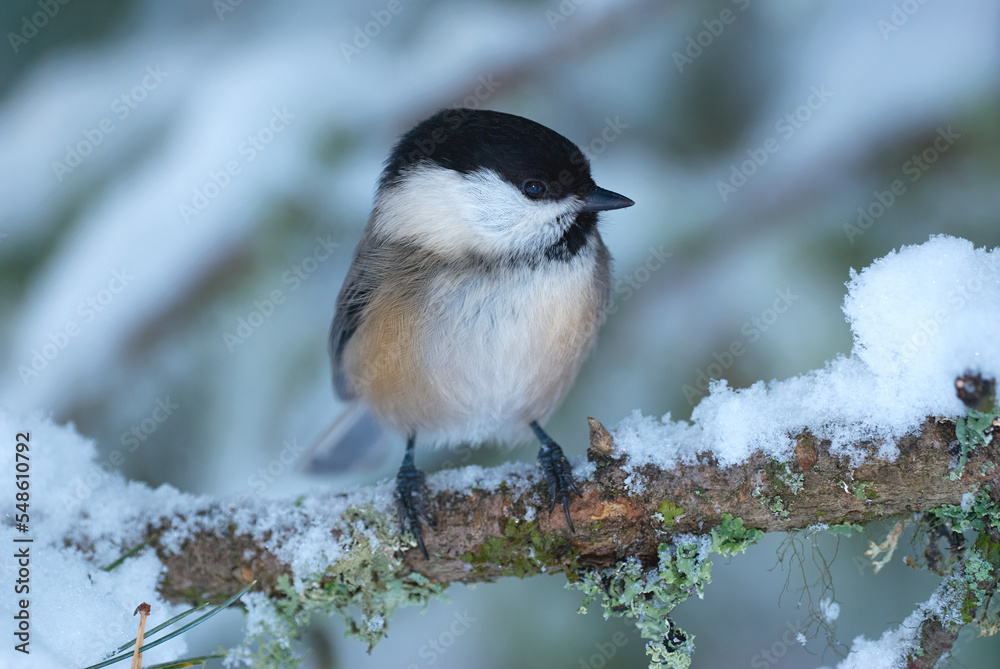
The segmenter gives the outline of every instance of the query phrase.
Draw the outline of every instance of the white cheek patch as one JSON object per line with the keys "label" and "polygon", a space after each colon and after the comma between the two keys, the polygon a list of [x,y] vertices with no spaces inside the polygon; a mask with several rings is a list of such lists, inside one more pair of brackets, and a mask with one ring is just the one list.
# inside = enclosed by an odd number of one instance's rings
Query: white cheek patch
{"label": "white cheek patch", "polygon": [[388,191],[380,194],[376,201],[374,225],[378,232],[390,238],[407,241],[446,254],[458,254],[472,252],[498,254],[533,252],[551,245],[559,239],[581,203],[574,198],[561,201],[532,201],[492,170],[482,169],[466,175],[436,166],[422,166],[407,173],[403,181]]}
{"label": "white cheek patch", "polygon": [[469,174],[464,178],[468,198],[474,212],[472,226],[480,242],[498,252],[521,251],[531,251],[550,246],[561,237],[569,220],[568,215],[574,214],[579,204],[572,199],[560,201],[545,200],[531,201],[516,187],[503,179],[492,170],[482,169]]}
{"label": "white cheek patch", "polygon": [[474,249],[474,238],[468,222],[475,215],[464,196],[463,177],[460,173],[437,167],[420,167],[407,173],[400,183],[385,191],[380,191],[376,199],[373,215],[373,224],[376,231],[390,239],[405,241],[446,254],[456,254]]}

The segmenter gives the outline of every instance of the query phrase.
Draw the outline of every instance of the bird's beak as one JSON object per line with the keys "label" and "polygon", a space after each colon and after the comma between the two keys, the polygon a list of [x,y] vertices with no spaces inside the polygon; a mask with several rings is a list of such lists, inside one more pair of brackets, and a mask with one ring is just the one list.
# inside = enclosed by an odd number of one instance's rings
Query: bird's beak
{"label": "bird's beak", "polygon": [[635,203],[631,199],[608,190],[596,186],[588,192],[584,198],[584,205],[580,211],[585,212],[595,212],[625,208],[631,206]]}

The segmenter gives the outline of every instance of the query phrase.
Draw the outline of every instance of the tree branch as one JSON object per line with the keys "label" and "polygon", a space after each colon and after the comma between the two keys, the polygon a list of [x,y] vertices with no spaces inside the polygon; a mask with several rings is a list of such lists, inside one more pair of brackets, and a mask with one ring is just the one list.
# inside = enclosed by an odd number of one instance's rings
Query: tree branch
{"label": "tree branch", "polygon": [[[650,465],[641,470],[643,492],[626,492],[624,458],[615,458],[611,435],[593,418],[588,459],[597,465],[593,480],[581,482],[582,496],[573,500],[571,511],[577,532],[571,535],[560,508],[548,514],[548,496],[538,475],[527,473],[519,485],[500,486],[500,490],[443,491],[432,495],[428,502],[438,524],[424,535],[430,559],[424,560],[416,548],[405,551],[397,577],[417,572],[435,583],[484,581],[535,567],[550,572],[609,566],[634,555],[645,564],[656,564],[658,546],[672,533],[704,534],[720,523],[723,512],[742,518],[746,526],[770,532],[805,528],[816,524],[865,523],[961,502],[963,495],[990,483],[993,502],[998,502],[1000,470],[989,465],[1000,460],[1000,438],[972,451],[960,479],[948,478],[958,458],[951,445],[955,439],[954,421],[928,419],[917,434],[898,440],[899,456],[894,462],[871,460],[854,469],[846,459],[829,454],[829,442],[798,434],[795,459],[786,466],[758,454],[739,466],[720,469],[710,455],[703,456],[698,463],[664,471]],[[233,593],[255,577],[269,594],[277,595],[278,577],[292,570],[251,536],[236,529],[227,532],[207,531],[195,533],[178,553],[167,550],[157,538],[152,541],[167,568],[161,587],[162,594],[175,601],[195,601],[210,594],[218,597]],[[667,501],[673,527],[667,532],[657,514]],[[515,530],[528,526],[521,520],[537,508],[536,526],[522,534]],[[148,530],[159,538],[173,521],[169,518]],[[205,512],[226,513],[217,506]]]}

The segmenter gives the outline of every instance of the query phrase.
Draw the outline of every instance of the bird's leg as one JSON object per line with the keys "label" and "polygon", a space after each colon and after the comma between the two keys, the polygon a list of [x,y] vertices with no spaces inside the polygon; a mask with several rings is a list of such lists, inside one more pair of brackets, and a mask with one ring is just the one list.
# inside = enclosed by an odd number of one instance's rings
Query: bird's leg
{"label": "bird's leg", "polygon": [[425,507],[425,474],[414,466],[415,433],[411,433],[408,438],[404,457],[396,478],[396,488],[395,492],[397,512],[402,533],[411,532],[416,539],[421,552],[425,558],[429,557],[423,541],[421,524],[421,520],[427,522],[429,526],[433,526],[433,520],[427,513]]}
{"label": "bird's leg", "polygon": [[572,477],[572,469],[560,446],[545,433],[535,420],[529,424],[541,444],[538,456],[538,462],[543,471],[550,495],[550,513],[554,509],[557,499],[561,502],[570,531],[575,532],[569,510],[571,493],[579,496],[580,492]]}

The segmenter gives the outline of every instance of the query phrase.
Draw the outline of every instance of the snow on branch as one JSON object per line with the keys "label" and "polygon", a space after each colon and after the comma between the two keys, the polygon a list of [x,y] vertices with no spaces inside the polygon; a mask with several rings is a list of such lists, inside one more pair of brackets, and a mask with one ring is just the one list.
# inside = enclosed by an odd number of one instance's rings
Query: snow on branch
{"label": "snow on branch", "polygon": [[[587,455],[595,470],[570,508],[577,533],[570,533],[560,509],[550,514],[544,483],[534,471],[525,467],[471,468],[468,489],[436,489],[429,503],[438,523],[425,538],[431,558],[426,561],[415,548],[405,552],[397,577],[416,571],[435,582],[491,580],[503,576],[610,566],[632,556],[647,564],[656,561],[658,546],[674,534],[704,534],[721,522],[722,513],[742,518],[746,526],[769,532],[808,528],[817,524],[861,524],[947,505],[962,505],[963,497],[988,485],[1000,492],[1000,470],[990,465],[1000,460],[1000,440],[970,452],[962,478],[948,478],[956,463],[954,421],[927,420],[918,434],[901,438],[895,445],[901,455],[894,461],[872,459],[855,468],[847,458],[830,455],[830,442],[799,434],[794,459],[785,464],[758,453],[741,465],[722,469],[711,455],[667,471],[650,464],[630,473],[623,467],[628,457],[615,455],[610,435],[592,419],[592,443]],[[345,512],[347,504],[359,509],[364,502],[353,496],[335,495],[255,509],[211,504],[188,517],[189,511],[150,526],[148,534],[172,537],[176,524],[187,528],[180,552],[163,551],[166,568],[160,591],[172,600],[191,600],[206,593],[229,594],[256,577],[274,594],[279,575],[296,576],[280,544],[306,526],[338,526],[323,515],[310,518],[309,509],[327,508]],[[395,524],[385,487],[371,491],[370,502],[379,498],[377,523]],[[334,539],[352,534],[353,529],[341,527],[332,531]],[[871,444],[856,444],[856,448],[878,450]]]}
{"label": "snow on branch", "polygon": [[[548,513],[543,483],[533,471],[516,468],[479,471],[483,481],[499,482],[495,489],[440,490],[432,497],[437,526],[426,538],[431,560],[424,560],[417,550],[409,550],[399,568],[398,577],[415,571],[436,582],[488,580],[508,575],[612,565],[630,556],[654,563],[658,546],[674,533],[702,534],[719,524],[723,512],[742,518],[747,526],[773,532],[807,528],[820,522],[832,525],[846,523],[858,524],[948,505],[961,505],[964,496],[987,485],[1000,492],[1000,470],[990,466],[1000,455],[1000,441],[970,453],[963,477],[952,481],[948,476],[955,463],[953,422],[928,420],[918,435],[905,437],[896,444],[901,456],[894,462],[874,460],[855,468],[846,459],[830,455],[829,443],[800,434],[795,460],[783,464],[758,454],[742,465],[723,470],[710,456],[701,462],[665,471],[648,464],[638,474],[643,483],[642,492],[626,492],[626,479],[636,477],[622,468],[624,458],[614,458],[610,435],[594,420],[588,459],[596,465],[592,479],[582,485],[583,496],[571,505],[577,534],[571,534],[561,513]],[[251,578],[260,578],[273,593],[280,574],[293,576],[291,567],[269,548],[274,536],[296,532],[294,526],[282,527],[280,518],[307,520],[308,514],[297,514],[290,503],[283,509],[272,505],[246,527],[247,509],[210,505],[197,513],[213,520],[187,535],[181,551],[163,558],[167,568],[160,592],[172,599],[184,600],[210,593],[234,592]],[[347,497],[311,500],[305,505],[341,508]],[[176,519],[167,518],[148,530],[155,535],[169,533]],[[255,540],[255,523],[267,522],[266,541]],[[383,505],[384,522],[392,524],[392,511]],[[190,526],[190,517],[178,521]]]}

